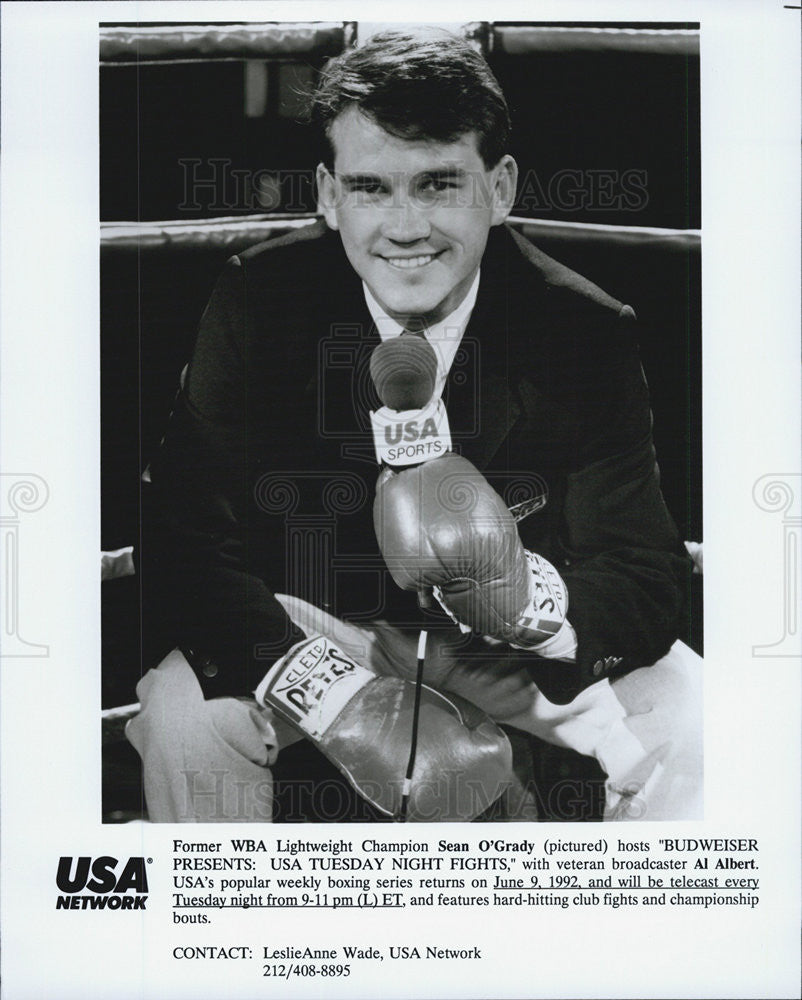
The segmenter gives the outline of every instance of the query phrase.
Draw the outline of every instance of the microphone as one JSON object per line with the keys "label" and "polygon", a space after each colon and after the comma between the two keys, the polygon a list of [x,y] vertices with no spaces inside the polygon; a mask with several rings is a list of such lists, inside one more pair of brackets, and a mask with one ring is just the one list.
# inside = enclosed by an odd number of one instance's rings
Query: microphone
{"label": "microphone", "polygon": [[[370,373],[378,395],[384,405],[380,410],[371,413],[377,462],[396,467],[413,465],[448,454],[451,448],[451,440],[447,417],[442,399],[433,399],[437,373],[437,358],[432,347],[424,337],[402,335],[380,343],[373,351],[370,361]],[[427,631],[421,629],[419,637],[410,747],[400,809],[396,819],[402,822],[407,822],[408,805],[417,755],[419,721],[424,672]],[[422,589],[419,593],[419,604],[422,609],[430,605],[428,594]],[[380,509],[383,484],[381,475],[377,488],[376,506]],[[382,475],[397,475],[386,469]]]}
{"label": "microphone", "polygon": [[370,372],[378,395],[384,405],[378,411],[370,411],[377,462],[395,467],[415,465],[444,455],[451,450],[451,438],[447,415],[442,400],[434,395],[437,373],[437,356],[426,338],[403,335],[379,344],[370,357]]}
{"label": "microphone", "polygon": [[437,359],[433,349],[427,340],[419,337],[403,335],[380,343],[374,350],[370,360],[370,373],[380,399],[385,406],[398,412],[423,408],[433,396],[437,372]]}

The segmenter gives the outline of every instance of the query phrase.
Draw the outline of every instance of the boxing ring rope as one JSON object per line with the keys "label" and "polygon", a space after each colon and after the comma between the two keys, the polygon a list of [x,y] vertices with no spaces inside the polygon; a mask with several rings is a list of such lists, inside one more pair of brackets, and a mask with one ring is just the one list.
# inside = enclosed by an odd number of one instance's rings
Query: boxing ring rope
{"label": "boxing ring rope", "polygon": [[[100,66],[171,64],[203,61],[278,60],[309,56],[328,56],[337,54],[357,41],[359,34],[357,22],[271,22],[265,23],[148,25],[100,26]],[[694,29],[662,28],[538,26],[528,25],[496,25],[492,22],[471,22],[462,26],[463,34],[486,52],[514,56],[542,52],[564,52],[633,53],[699,57],[699,31]]]}
{"label": "boxing ring rope", "polygon": [[[139,249],[177,248],[222,249],[234,244],[242,246],[263,241],[288,230],[301,228],[317,221],[317,215],[275,214],[195,220],[174,220],[143,222],[101,222],[101,248]],[[558,237],[565,240],[578,242],[611,240],[622,245],[641,247],[657,243],[678,250],[699,250],[701,243],[701,231],[553,221],[511,216],[508,221],[514,228],[536,242],[538,237]]]}
{"label": "boxing ring rope", "polygon": [[122,26],[100,26],[100,66],[261,59],[279,59],[308,55],[323,56],[339,54],[348,43],[353,34],[346,22],[283,22],[252,24],[187,24],[153,27],[146,25]]}
{"label": "boxing ring rope", "polygon": [[136,702],[125,705],[106,709],[101,712],[101,733],[103,746],[124,741],[126,723],[140,711],[140,703]]}
{"label": "boxing ring rope", "polygon": [[523,55],[536,52],[617,53],[629,52],[642,54],[699,56],[699,31],[694,29],[672,29],[599,27],[503,26],[493,26],[488,39],[492,52],[510,55]]}
{"label": "boxing ring rope", "polygon": [[287,231],[304,227],[316,221],[316,216],[304,214],[284,214],[276,213],[269,215],[253,215],[242,217],[221,217],[212,219],[151,221],[144,222],[128,221],[101,222],[101,247],[124,249],[138,247],[144,249],[173,248],[221,249],[231,244],[243,245],[243,240],[255,244]]}

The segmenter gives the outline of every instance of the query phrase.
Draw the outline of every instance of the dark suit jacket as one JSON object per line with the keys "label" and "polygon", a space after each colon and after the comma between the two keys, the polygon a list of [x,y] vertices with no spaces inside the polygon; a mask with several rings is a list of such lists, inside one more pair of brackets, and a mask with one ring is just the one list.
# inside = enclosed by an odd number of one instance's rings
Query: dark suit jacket
{"label": "dark suit jacket", "polygon": [[[347,261],[338,236],[319,224],[250,249],[229,261],[203,316],[193,357],[160,451],[153,459],[143,546],[143,580],[172,642],[190,649],[206,697],[251,692],[272,662],[301,637],[273,595],[292,592],[353,621],[384,619],[410,625],[421,622],[414,595],[400,592],[384,568],[371,521],[377,473],[368,413],[379,404],[368,373],[369,356],[379,340],[365,303],[360,280]],[[652,663],[666,652],[677,635],[689,564],[661,495],[652,442],[648,392],[639,361],[633,311],[502,226],[491,231],[482,265],[479,296],[444,392],[455,447],[481,470],[509,504],[544,505],[519,522],[522,541],[557,566],[568,586],[570,620],[578,635],[577,665],[544,660],[531,653],[507,650],[501,655],[526,664],[546,696],[562,703],[599,678]]]}

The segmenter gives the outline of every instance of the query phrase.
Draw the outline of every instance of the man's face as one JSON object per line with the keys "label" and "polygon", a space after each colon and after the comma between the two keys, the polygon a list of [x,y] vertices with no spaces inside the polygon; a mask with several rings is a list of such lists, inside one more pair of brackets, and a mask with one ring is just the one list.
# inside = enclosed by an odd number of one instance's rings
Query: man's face
{"label": "man's face", "polygon": [[429,323],[437,322],[456,308],[468,292],[479,267],[490,227],[505,221],[514,200],[517,168],[509,155],[488,171],[479,155],[475,133],[468,133],[453,142],[402,139],[391,135],[352,107],[335,119],[330,135],[334,152],[333,176],[323,165],[318,167],[320,202],[328,225],[339,230],[349,261],[387,313],[403,323],[408,316],[424,317]]}

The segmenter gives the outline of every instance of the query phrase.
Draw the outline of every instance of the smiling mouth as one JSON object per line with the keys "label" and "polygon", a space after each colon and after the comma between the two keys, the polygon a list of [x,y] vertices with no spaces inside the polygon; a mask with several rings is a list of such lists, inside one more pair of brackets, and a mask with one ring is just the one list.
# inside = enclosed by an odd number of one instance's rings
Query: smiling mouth
{"label": "smiling mouth", "polygon": [[382,257],[391,267],[404,270],[410,270],[426,266],[438,257],[440,254],[426,254],[409,257]]}

